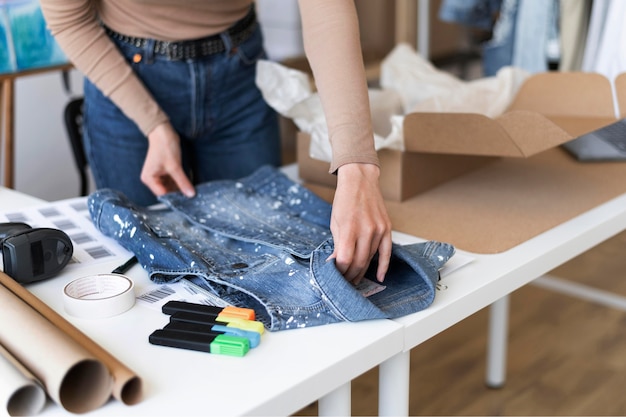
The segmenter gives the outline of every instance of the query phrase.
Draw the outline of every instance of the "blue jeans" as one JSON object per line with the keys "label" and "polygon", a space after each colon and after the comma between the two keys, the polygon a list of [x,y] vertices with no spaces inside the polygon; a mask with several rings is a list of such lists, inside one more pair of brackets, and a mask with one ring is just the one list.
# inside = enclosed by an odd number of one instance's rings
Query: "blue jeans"
{"label": "blue jeans", "polygon": [[[152,54],[150,49],[143,50],[132,45],[113,40],[132,68],[170,119],[175,130],[180,135],[184,167],[194,184],[200,184],[211,180],[240,178],[267,164],[277,166],[281,163],[280,139],[277,115],[266,103],[255,84],[256,62],[265,57],[262,34],[257,24],[256,32],[236,48],[236,53],[226,52],[192,60],[172,61],[161,55]],[[122,192],[135,203],[146,206],[156,203],[157,199],[140,180],[140,174],[147,151],[148,143],[146,138],[132,121],[89,80],[85,80],[85,113],[83,138],[87,156],[97,188],[112,188]],[[133,63],[132,58],[137,52],[144,56],[140,63]]]}
{"label": "blue jeans", "polygon": [[479,28],[485,30],[492,30],[495,18],[500,9],[502,0],[442,0],[439,10],[438,15],[441,20],[447,22],[455,23],[475,28]]}
{"label": "blue jeans", "polygon": [[[293,182],[273,167],[265,166],[244,179],[214,181],[199,185],[195,198],[187,198],[179,193],[168,193],[160,199],[167,207],[143,208],[134,205],[122,194],[111,189],[95,191],[88,199],[90,214],[97,228],[135,254],[154,282],[163,283],[186,278],[198,283],[199,279],[207,289],[230,304],[254,309],[258,320],[272,331],[328,324],[337,322],[398,317],[425,309],[434,301],[438,272],[454,253],[454,246],[434,241],[410,245],[393,245],[391,264],[381,291],[366,298],[337,271],[334,260],[326,261],[333,251],[333,241],[329,227],[331,206],[302,186]],[[365,278],[375,282],[377,262],[374,258]]]}
{"label": "blue jeans", "polygon": [[519,0],[513,50],[512,66],[523,69],[531,73],[547,72],[549,58],[558,61],[559,56],[549,57],[547,51],[550,42],[559,43],[558,23],[559,17],[559,4],[558,0],[545,1]]}

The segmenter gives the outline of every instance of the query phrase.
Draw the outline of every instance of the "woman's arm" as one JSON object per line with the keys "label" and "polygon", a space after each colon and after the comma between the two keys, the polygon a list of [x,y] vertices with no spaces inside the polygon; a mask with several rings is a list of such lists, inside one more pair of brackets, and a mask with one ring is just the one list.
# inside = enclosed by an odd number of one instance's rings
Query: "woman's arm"
{"label": "woman's arm", "polygon": [[55,38],[73,65],[80,71],[120,108],[127,116],[135,122],[146,136],[158,125],[168,121],[167,117],[161,110],[150,94],[134,74],[132,70],[98,22],[95,1],[91,0],[40,0],[41,5],[47,24]]}
{"label": "woman's arm", "polygon": [[391,251],[391,226],[380,190],[378,180],[380,171],[374,144],[368,93],[359,35],[358,18],[353,0],[299,0],[303,29],[305,51],[312,69],[317,88],[322,102],[333,152],[331,172],[337,172],[338,178],[331,219],[331,230],[335,244],[334,258],[339,269],[349,281],[357,282],[361,280],[373,256],[378,252],[379,260],[377,279],[382,281],[388,268]]}
{"label": "woman's arm", "polygon": [[91,0],[40,0],[43,12],[49,28],[57,41],[75,67],[80,71],[121,109],[124,114],[135,122],[148,139],[149,145],[148,154],[144,163],[141,179],[155,195],[160,195],[178,189],[191,197],[195,192],[191,183],[183,172],[180,154],[179,137],[171,126],[167,117],[141,82],[99,24],[95,1]]}

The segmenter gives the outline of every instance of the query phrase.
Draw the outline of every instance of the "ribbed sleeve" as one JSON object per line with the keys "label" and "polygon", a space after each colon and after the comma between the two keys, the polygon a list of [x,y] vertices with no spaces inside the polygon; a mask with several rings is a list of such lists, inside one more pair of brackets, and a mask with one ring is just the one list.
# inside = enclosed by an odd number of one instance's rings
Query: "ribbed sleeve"
{"label": "ribbed sleeve", "polygon": [[370,108],[359,34],[358,20],[353,0],[299,0],[302,18],[305,51],[312,69],[317,89],[319,93],[326,118],[333,154],[330,171],[334,172],[342,165],[353,162],[379,164],[374,145]]}

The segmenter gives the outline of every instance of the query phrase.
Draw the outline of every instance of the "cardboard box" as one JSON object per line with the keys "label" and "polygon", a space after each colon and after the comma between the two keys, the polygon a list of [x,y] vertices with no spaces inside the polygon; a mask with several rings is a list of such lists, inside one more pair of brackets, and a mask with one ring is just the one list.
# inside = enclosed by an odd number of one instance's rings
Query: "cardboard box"
{"label": "cardboard box", "polygon": [[[507,111],[497,118],[492,118],[476,113],[412,113],[405,116],[403,124],[405,147],[405,152],[386,149],[379,150],[381,166],[381,190],[385,199],[393,201],[403,201],[469,172],[505,158],[527,158],[553,148],[579,135],[608,124],[616,119],[610,82],[602,75],[594,73],[571,72],[567,73],[547,72],[533,75],[524,82]],[[297,156],[300,176],[305,182],[332,187],[336,186],[336,177],[328,173],[329,163],[309,157],[310,137],[304,133],[298,133]],[[618,90],[626,104],[626,77],[621,77],[615,82],[625,87]]]}
{"label": "cardboard box", "polygon": [[[394,230],[427,239],[447,242],[464,251],[484,254],[501,253],[531,238],[626,192],[626,162],[580,163],[558,145],[567,139],[603,126],[617,119],[610,84],[602,75],[587,73],[545,73],[531,77],[517,95],[508,112],[496,119],[464,114],[413,114],[405,120],[405,134],[411,141],[420,139],[420,145],[394,155],[391,161],[381,157],[384,186],[399,192],[407,182],[429,183],[431,187],[403,200],[387,198],[386,205]],[[307,155],[301,154],[301,172],[307,186],[327,201],[332,201],[335,187],[319,184],[327,179],[328,164],[317,161],[316,172],[311,170]],[[452,162],[436,164],[440,156],[455,156],[471,160],[477,157],[485,158],[482,166],[469,167],[464,173],[456,172],[438,185],[435,175],[446,176],[453,167]],[[626,74],[614,80],[621,117],[626,116]],[[414,154],[432,163],[418,175],[411,164],[420,163]],[[314,173],[323,177],[314,182]]]}

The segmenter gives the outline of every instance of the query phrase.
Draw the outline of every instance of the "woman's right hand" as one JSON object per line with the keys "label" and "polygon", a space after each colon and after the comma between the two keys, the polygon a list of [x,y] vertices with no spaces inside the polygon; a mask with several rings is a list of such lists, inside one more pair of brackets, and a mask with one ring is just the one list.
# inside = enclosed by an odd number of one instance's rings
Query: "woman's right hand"
{"label": "woman's right hand", "polygon": [[180,191],[188,197],[192,197],[196,194],[194,187],[182,168],[182,160],[180,142],[180,138],[173,128],[170,123],[163,123],[154,128],[148,135],[148,139],[149,145],[148,150],[141,173],[141,180],[156,196],[160,196],[169,192]]}

